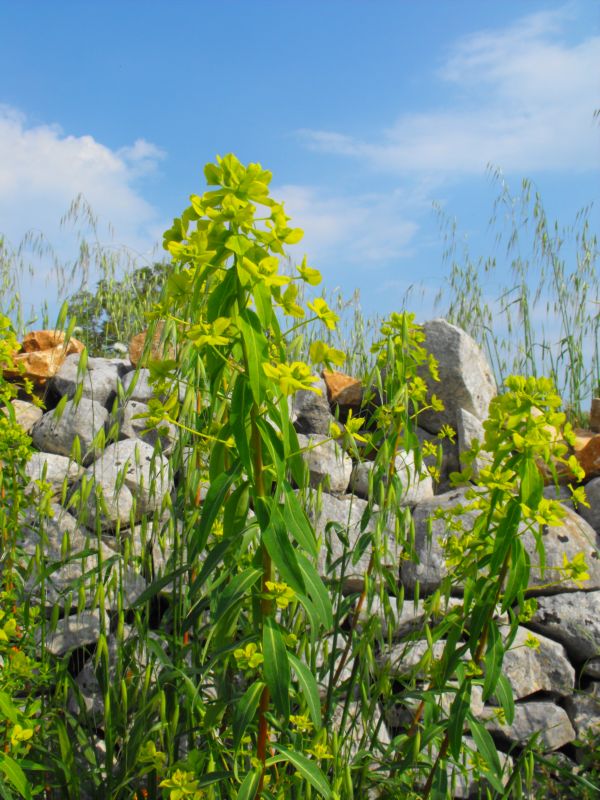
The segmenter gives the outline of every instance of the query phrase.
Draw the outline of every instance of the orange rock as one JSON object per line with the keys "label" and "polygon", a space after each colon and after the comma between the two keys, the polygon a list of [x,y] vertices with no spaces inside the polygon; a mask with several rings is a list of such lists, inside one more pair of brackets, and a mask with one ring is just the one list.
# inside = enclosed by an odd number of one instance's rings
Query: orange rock
{"label": "orange rock", "polygon": [[19,379],[28,378],[37,386],[44,386],[48,379],[54,376],[68,355],[81,352],[85,347],[83,343],[72,337],[65,345],[65,334],[61,331],[49,330],[31,331],[25,335],[22,344],[22,351],[13,356],[15,364],[22,365],[24,371],[5,371],[5,376],[10,379]]}
{"label": "orange rock", "polygon": [[574,454],[586,474],[586,481],[592,478],[600,476],[600,434],[585,430],[577,429],[575,432],[576,436],[574,448]]}
{"label": "orange rock", "polygon": [[[164,343],[160,343],[164,328],[164,322],[161,321],[157,323],[154,333],[151,349],[145,360],[150,359],[157,360],[165,357],[170,358],[174,358],[174,352],[171,345],[165,353]],[[129,357],[132,364],[136,367],[142,358],[148,332],[148,330],[146,330],[136,335],[129,341]]]}
{"label": "orange rock", "polygon": [[340,406],[351,407],[355,409],[360,407],[363,399],[363,387],[360,381],[350,376],[337,372],[323,371],[322,376],[326,384],[329,402]]}

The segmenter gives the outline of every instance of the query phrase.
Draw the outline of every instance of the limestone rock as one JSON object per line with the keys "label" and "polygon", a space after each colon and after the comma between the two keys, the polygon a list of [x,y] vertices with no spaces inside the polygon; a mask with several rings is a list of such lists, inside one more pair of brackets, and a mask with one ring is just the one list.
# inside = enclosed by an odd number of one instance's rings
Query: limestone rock
{"label": "limestone rock", "polygon": [[573,663],[580,663],[594,657],[600,657],[600,591],[585,592],[581,591],[537,598],[537,610],[528,624],[532,629],[552,638],[564,645]]}
{"label": "limestone rock", "polygon": [[317,434],[310,435],[298,434],[299,446],[304,450],[303,457],[307,465],[309,472],[310,485],[315,488],[322,484],[324,489],[332,493],[339,494],[347,491],[352,471],[352,462],[349,456],[341,449],[337,443],[330,440],[325,436]]}
{"label": "limestone rock", "polygon": [[[418,580],[421,594],[427,594],[436,590],[447,573],[444,553],[439,541],[450,533],[444,520],[433,518],[437,509],[449,509],[465,502],[465,489],[459,489],[433,497],[419,504],[412,513],[415,531],[415,550],[419,561],[403,560],[401,566],[401,581],[410,592],[414,590]],[[465,528],[469,529],[475,521],[477,514],[470,510],[461,516]]]}
{"label": "limestone rock", "polygon": [[66,456],[70,455],[75,438],[79,438],[80,447],[82,458],[82,463],[86,464],[93,458],[92,445],[94,438],[105,426],[108,419],[108,412],[101,404],[86,398],[82,398],[76,405],[73,401],[67,401],[62,413],[59,417],[56,409],[45,413],[42,417],[33,427],[31,433],[33,443],[36,448],[45,452]]}
{"label": "limestone rock", "polygon": [[[352,557],[362,536],[361,519],[367,505],[365,501],[353,496],[336,497],[323,493],[318,507],[316,493],[312,492],[309,496],[307,511],[309,518],[314,525],[317,537],[321,537],[322,544],[317,567],[320,575],[327,578],[340,575],[341,568],[339,562],[342,557],[346,558],[344,588],[348,591],[361,591],[364,584],[364,576],[370,560],[371,548],[367,546],[354,565]],[[384,531],[383,538],[385,553],[382,562],[397,574],[399,559],[399,551],[392,531]],[[367,531],[373,531],[373,520],[367,527]]]}
{"label": "limestone rock", "polygon": [[584,553],[589,579],[582,586],[587,591],[600,589],[600,560],[598,550],[598,538],[596,532],[571,508],[563,506],[565,517],[560,526],[545,526],[542,537],[545,550],[545,569],[543,575],[539,566],[539,559],[533,534],[529,532],[522,537],[523,544],[530,557],[532,566],[529,583],[531,594],[536,595],[561,593],[567,591],[579,591],[582,587],[572,580],[564,581],[562,572],[564,555],[570,560],[579,553]]}
{"label": "limestone rock", "polygon": [[127,372],[122,379],[122,386],[128,400],[146,403],[155,396],[154,388],[150,381],[150,370],[143,368]]}
{"label": "limestone rock", "polygon": [[[27,433],[30,433],[33,426],[43,415],[43,410],[32,403],[14,398],[10,401],[14,411],[17,424]],[[0,409],[6,414],[6,409]]]}
{"label": "limestone rock", "polygon": [[48,634],[45,644],[46,649],[55,656],[60,656],[74,649],[87,645],[94,645],[98,640],[102,629],[109,630],[109,621],[108,614],[104,612],[104,620],[102,626],[101,613],[96,609],[91,611],[84,611],[78,614],[70,615],[59,620],[56,629]]}
{"label": "limestone rock", "polygon": [[321,395],[309,390],[299,390],[294,396],[292,404],[292,421],[297,432],[304,434],[318,434],[326,436],[329,434],[330,425],[334,418],[331,413],[327,397],[327,387],[322,378],[313,385],[320,390]]}
{"label": "limestone rock", "polygon": [[80,510],[78,517],[91,531],[95,531],[97,522],[102,530],[114,530],[118,528],[126,527],[130,524],[134,502],[130,489],[124,484],[117,489],[115,475],[112,470],[103,469],[104,462],[96,469],[97,461],[84,474],[79,488],[86,497],[85,508]]}
{"label": "limestone rock", "polygon": [[[481,444],[484,440],[485,433],[482,422],[467,410],[460,408],[457,413],[456,427],[458,450],[461,455],[470,448],[475,439]],[[477,478],[481,469],[489,466],[493,460],[491,455],[485,451],[480,450],[472,465],[473,473],[473,477]],[[461,469],[465,469],[468,465],[460,456],[461,463]]]}
{"label": "limestone rock", "polygon": [[98,402],[102,406],[110,408],[116,396],[118,381],[131,367],[128,361],[120,359],[88,358],[84,375],[80,379],[78,371],[80,357],[78,353],[66,358],[63,364],[54,377],[52,383],[53,389],[61,396],[65,395],[70,398],[74,396],[78,385],[82,383],[82,396]]}
{"label": "limestone rock", "polygon": [[52,486],[52,496],[60,496],[64,482],[69,487],[77,481],[83,470],[81,466],[68,457],[56,454],[46,453],[33,453],[25,468],[26,475],[33,482],[29,484],[26,491],[36,493],[34,481],[43,480]]}
{"label": "limestone rock", "polygon": [[600,476],[588,482],[585,486],[585,491],[590,507],[580,506],[577,510],[581,517],[583,517],[590,526],[600,535]]}
{"label": "limestone rock", "polygon": [[[502,669],[512,686],[515,699],[521,699],[540,691],[559,696],[567,696],[572,692],[575,684],[575,672],[568,659],[562,645],[537,633],[535,637],[539,642],[539,648],[533,648],[525,645],[526,640],[532,635],[524,627],[520,626],[511,647],[505,654]],[[501,627],[500,632],[503,637],[507,635],[509,629]]]}
{"label": "limestone rock", "polygon": [[119,410],[118,415],[120,439],[139,439],[153,447],[160,441],[160,452],[166,455],[172,450],[177,438],[177,427],[168,421],[163,421],[158,428],[146,429],[147,421],[139,416],[149,412],[149,406],[142,402],[130,400]]}
{"label": "limestone rock", "polygon": [[573,741],[577,737],[566,711],[553,703],[545,701],[530,701],[516,704],[513,725],[500,724],[494,717],[487,722],[486,726],[491,733],[497,735],[524,746],[532,735],[536,732],[540,733],[540,741],[543,750],[548,751],[555,750]]}
{"label": "limestone rock", "polygon": [[430,432],[437,433],[445,423],[456,429],[459,409],[465,410],[481,421],[486,419],[490,402],[496,394],[496,386],[491,369],[482,351],[472,338],[462,330],[443,319],[436,319],[425,323],[423,327],[426,338],[424,346],[439,362],[439,382],[432,381],[426,369],[422,369],[422,377],[426,380],[430,392],[434,393],[444,402],[445,410],[441,412],[427,410],[419,415],[419,425]]}
{"label": "limestone rock", "polygon": [[14,356],[14,362],[24,369],[22,373],[18,371],[5,371],[5,376],[14,379],[29,378],[36,386],[44,386],[48,380],[54,376],[61,366],[67,356],[74,353],[81,353],[85,344],[71,337],[65,345],[65,335],[63,331],[45,330],[38,330],[26,334],[22,343],[22,351]]}
{"label": "limestone rock", "polygon": [[[416,469],[414,456],[412,452],[400,451],[396,457],[395,462],[396,474],[402,484],[403,492],[396,498],[400,506],[414,506],[433,496],[433,482],[431,477],[424,468],[419,474]],[[360,497],[367,499],[369,495],[369,476],[374,467],[374,463],[370,461],[363,461],[356,464],[353,468],[350,483],[350,489]],[[384,478],[384,483],[387,484],[387,474]]]}
{"label": "limestone rock", "polygon": [[600,735],[600,683],[594,683],[585,691],[577,691],[565,701],[565,709],[576,732],[578,740],[590,733],[596,736]]}
{"label": "limestone rock", "polygon": [[96,480],[101,480],[103,486],[115,486],[120,479],[119,474],[123,472],[123,485],[127,487],[135,500],[135,518],[138,522],[142,515],[159,509],[165,496],[172,489],[172,482],[169,473],[169,462],[165,457],[154,453],[154,448],[141,440],[123,440],[108,446],[99,458],[90,467],[89,474],[95,476]]}

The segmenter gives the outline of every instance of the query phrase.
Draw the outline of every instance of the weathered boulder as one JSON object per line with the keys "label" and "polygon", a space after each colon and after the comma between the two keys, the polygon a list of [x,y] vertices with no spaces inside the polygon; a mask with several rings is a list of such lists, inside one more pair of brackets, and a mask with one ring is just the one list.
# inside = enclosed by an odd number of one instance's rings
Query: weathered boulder
{"label": "weathered boulder", "polygon": [[94,453],[99,451],[98,447],[92,447],[93,442],[98,433],[104,429],[108,419],[108,411],[101,404],[86,398],[82,398],[77,404],[73,401],[67,401],[62,414],[58,414],[56,409],[45,413],[33,427],[31,433],[33,443],[35,447],[42,451],[67,456],[71,454],[75,438],[78,437],[83,465],[90,462],[94,458]]}
{"label": "weathered boulder", "polygon": [[565,710],[551,702],[545,701],[529,701],[516,704],[514,718],[512,725],[501,724],[491,711],[486,712],[490,718],[485,725],[492,734],[524,746],[535,732],[539,732],[540,736],[539,740],[543,750],[548,751],[555,750],[571,742],[577,737]]}
{"label": "weathered boulder", "polygon": [[55,656],[61,656],[70,651],[83,646],[96,644],[102,630],[108,631],[110,623],[108,615],[105,611],[102,621],[100,609],[94,609],[61,618],[58,622],[55,630],[51,631],[46,638],[45,645],[46,649]]}
{"label": "weathered boulder", "polygon": [[[11,402],[15,415],[16,422],[26,433],[30,432],[33,426],[43,415],[43,409],[29,402],[14,398]],[[1,408],[1,412],[7,413],[7,409]]]}
{"label": "weathered boulder", "polygon": [[52,490],[52,496],[60,496],[64,484],[68,487],[77,481],[83,470],[80,464],[65,456],[56,454],[39,452],[33,453],[25,468],[26,474],[31,482],[25,490],[29,493],[36,493],[36,488],[33,482],[42,480],[49,484]]}
{"label": "weathered boulder", "polygon": [[80,354],[75,354],[66,358],[64,362],[52,380],[52,388],[61,396],[74,397],[78,385],[82,384],[82,397],[92,399],[109,410],[116,396],[118,382],[132,367],[128,361],[120,359],[88,358],[84,375],[79,376],[79,368]]}
{"label": "weathered boulder", "polygon": [[564,645],[572,661],[577,664],[594,657],[600,657],[600,591],[585,592],[581,591],[537,598],[537,609],[531,620],[527,623],[532,629],[552,638]]}
{"label": "weathered boulder", "polygon": [[578,512],[595,531],[600,535],[600,476],[588,482],[585,486],[585,491],[590,507],[588,508],[582,505],[577,510]]}
{"label": "weathered boulder", "polygon": [[421,368],[421,376],[427,382],[429,391],[437,395],[445,405],[444,411],[425,410],[419,416],[419,425],[430,432],[437,433],[445,423],[456,429],[459,409],[465,410],[481,421],[486,419],[490,401],[496,394],[496,386],[491,369],[482,351],[472,338],[462,330],[443,319],[435,319],[425,323],[423,329],[426,337],[424,347],[438,360],[440,381],[436,382],[431,379],[426,368]]}
{"label": "weathered boulder", "polygon": [[322,378],[312,385],[321,390],[321,395],[309,390],[300,390],[294,395],[292,403],[292,421],[297,432],[304,434],[319,434],[325,436],[329,435],[330,425],[334,420],[327,397],[327,387]]}
{"label": "weathered boulder", "polygon": [[[345,560],[344,574],[345,572],[344,587],[346,591],[361,591],[364,584],[364,577],[370,561],[371,547],[366,547],[355,564],[353,557],[363,533],[361,529],[361,519],[367,506],[367,502],[354,496],[335,497],[329,494],[323,493],[318,504],[316,493],[311,491],[307,509],[309,518],[314,525],[317,537],[320,537],[322,543],[317,566],[319,573],[326,578],[340,577],[341,569],[340,559]],[[397,573],[399,561],[399,549],[392,530],[385,529],[382,537],[380,558],[382,563]],[[374,521],[370,520],[366,532],[373,532]]]}
{"label": "weathered boulder", "polygon": [[576,732],[578,739],[583,739],[587,734],[600,735],[600,683],[594,682],[584,691],[577,691],[565,700],[565,709]]}
{"label": "weathered boulder", "polygon": [[99,458],[89,468],[88,475],[101,483],[103,487],[113,487],[122,483],[131,493],[135,501],[134,517],[138,522],[142,515],[160,509],[164,497],[171,491],[172,485],[168,460],[163,456],[156,454],[153,447],[140,440],[128,439],[109,445]]}
{"label": "weathered boulder", "polygon": [[159,450],[165,455],[171,452],[177,438],[177,430],[175,425],[167,421],[162,421],[159,427],[147,429],[147,420],[141,416],[150,412],[149,406],[142,402],[134,400],[128,400],[125,405],[118,410],[117,417],[119,425],[119,434],[121,439],[139,439],[153,447],[160,441]]}
{"label": "weathered boulder", "polygon": [[[402,484],[403,490],[397,499],[400,506],[414,506],[433,496],[433,482],[431,477],[424,467],[420,472],[416,469],[414,456],[413,452],[400,451],[395,459],[395,466],[396,474]],[[363,461],[354,465],[350,481],[350,488],[357,496],[368,499],[369,497],[370,474],[375,466],[373,461]],[[385,486],[389,482],[386,474],[383,479]]]}
{"label": "weathered boulder", "polygon": [[[510,649],[505,653],[502,669],[512,686],[515,699],[525,698],[538,692],[546,692],[561,697],[569,695],[575,687],[575,673],[561,644],[539,634],[534,637],[540,644],[536,647],[526,645],[532,634],[520,625]],[[509,630],[501,626],[500,630],[501,636],[506,636]]]}
{"label": "weathered boulder", "polygon": [[322,435],[314,434],[307,436],[303,434],[298,434],[299,445],[304,451],[302,455],[308,467],[310,484],[314,488],[322,485],[325,490],[337,494],[341,494],[347,491],[352,471],[352,460],[337,443]]}
{"label": "weathered boulder", "polygon": [[54,376],[61,366],[68,355],[75,353],[81,353],[84,348],[84,344],[76,339],[72,338],[65,344],[65,332],[50,330],[31,331],[25,335],[22,344],[22,351],[13,356],[15,364],[23,371],[14,371],[4,370],[5,377],[12,379],[28,378],[37,386],[44,386],[48,380]]}
{"label": "weathered boulder", "polygon": [[141,367],[140,369],[129,371],[122,377],[121,381],[123,388],[128,400],[146,403],[155,396],[154,388],[150,380],[150,370]]}

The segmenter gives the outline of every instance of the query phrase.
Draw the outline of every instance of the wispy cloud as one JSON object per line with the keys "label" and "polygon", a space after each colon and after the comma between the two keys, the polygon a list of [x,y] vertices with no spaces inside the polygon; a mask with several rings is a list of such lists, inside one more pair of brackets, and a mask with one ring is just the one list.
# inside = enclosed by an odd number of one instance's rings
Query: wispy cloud
{"label": "wispy cloud", "polygon": [[480,174],[491,161],[506,170],[530,174],[537,170],[599,169],[600,165],[599,128],[593,117],[594,110],[600,107],[600,36],[589,36],[576,42],[568,42],[562,30],[569,12],[565,9],[526,16],[504,30],[485,30],[459,40],[435,75],[446,89],[445,105],[420,113],[400,114],[386,130],[374,132],[371,139],[357,139],[339,131],[303,130],[299,134],[309,148],[350,157],[360,157],[377,169],[402,173]]}
{"label": "wispy cloud", "polygon": [[34,227],[50,234],[55,230],[59,219],[76,196],[82,194],[98,217],[113,224],[116,240],[137,248],[146,248],[150,245],[159,216],[157,210],[145,200],[135,181],[155,169],[164,154],[158,147],[140,138],[131,145],[114,150],[88,135],[80,136],[67,135],[56,125],[30,125],[23,114],[11,107],[0,106],[0,210],[1,232],[9,238],[18,240],[28,227]]}

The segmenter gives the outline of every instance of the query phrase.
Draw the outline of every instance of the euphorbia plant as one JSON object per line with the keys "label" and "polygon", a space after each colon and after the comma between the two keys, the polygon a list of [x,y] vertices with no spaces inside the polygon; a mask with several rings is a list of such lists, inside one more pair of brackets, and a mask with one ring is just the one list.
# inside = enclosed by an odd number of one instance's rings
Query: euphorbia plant
{"label": "euphorbia plant", "polygon": [[[327,754],[326,735],[321,729],[321,709],[316,679],[295,651],[298,631],[307,629],[314,638],[331,629],[333,622],[329,595],[316,570],[317,539],[293,488],[305,486],[305,468],[290,417],[289,398],[299,389],[315,390],[314,365],[287,359],[287,335],[309,321],[319,320],[330,329],[338,319],[321,297],[308,304],[308,313],[299,303],[298,281],[316,285],[321,275],[304,261],[294,276],[280,274],[285,245],[299,242],[303,232],[290,227],[282,205],[269,197],[270,174],[255,163],[245,167],[231,154],[205,168],[206,181],[216,188],[191,197],[191,204],[165,235],[165,246],[173,257],[174,270],[156,314],[177,332],[177,358],[152,365],[157,378],[166,383],[170,377],[184,381],[189,391],[182,408],[175,394],[163,405],[155,402],[151,413],[156,421],[168,416],[206,444],[210,485],[188,546],[192,585],[192,605],[210,590],[211,619],[204,654],[219,695],[209,719],[231,747],[231,779],[239,779],[238,798],[279,796],[276,786],[303,779],[325,798],[334,796],[314,754]],[[311,347],[315,360],[326,365],[339,360],[340,354],[320,341]],[[291,710],[308,713],[314,737],[298,737]],[[244,693],[231,691],[238,675]],[[193,628],[194,610],[183,626]]]}

